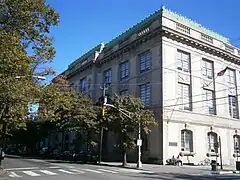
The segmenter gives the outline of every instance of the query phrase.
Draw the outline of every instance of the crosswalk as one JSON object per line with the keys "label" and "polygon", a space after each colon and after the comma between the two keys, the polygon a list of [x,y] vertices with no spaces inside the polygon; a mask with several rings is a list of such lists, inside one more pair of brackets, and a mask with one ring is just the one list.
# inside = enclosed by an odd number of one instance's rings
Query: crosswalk
{"label": "crosswalk", "polygon": [[63,174],[68,175],[79,175],[89,173],[93,173],[98,175],[103,174],[110,174],[129,173],[138,173],[143,172],[145,171],[137,170],[132,169],[134,170],[128,169],[130,170],[118,168],[113,169],[105,168],[88,168],[90,167],[84,168],[86,167],[80,168],[66,168],[60,167],[58,168],[47,168],[43,169],[39,168],[15,170],[13,169],[8,170],[8,176],[12,178],[19,178],[27,176],[32,177],[48,176],[52,176],[63,175]]}

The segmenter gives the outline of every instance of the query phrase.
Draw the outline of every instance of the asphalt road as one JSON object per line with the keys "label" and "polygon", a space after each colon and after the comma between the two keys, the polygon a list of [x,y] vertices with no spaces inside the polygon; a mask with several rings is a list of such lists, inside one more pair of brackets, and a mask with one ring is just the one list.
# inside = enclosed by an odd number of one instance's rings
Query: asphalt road
{"label": "asphalt road", "polygon": [[6,158],[3,162],[3,166],[7,171],[6,175],[0,179],[11,180],[75,180],[106,180],[110,179],[121,180],[136,180],[143,179],[150,180],[148,179],[157,180],[155,179],[164,180],[169,180],[173,179],[180,180],[201,180],[206,179],[210,180],[217,179],[229,179],[240,180],[240,176],[234,175],[219,175],[215,176],[202,173],[197,174],[191,169],[183,168],[182,171],[179,168],[177,171],[173,171],[173,167],[164,167],[160,172],[159,169],[145,170],[128,169],[124,168],[114,167],[95,165],[91,165],[77,164],[49,162],[42,160],[34,159],[12,158]]}

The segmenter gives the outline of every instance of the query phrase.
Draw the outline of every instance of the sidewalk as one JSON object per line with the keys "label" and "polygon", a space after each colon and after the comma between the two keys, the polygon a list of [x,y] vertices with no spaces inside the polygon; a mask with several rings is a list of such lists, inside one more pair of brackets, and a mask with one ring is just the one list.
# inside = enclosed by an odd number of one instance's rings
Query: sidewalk
{"label": "sidewalk", "polygon": [[[217,171],[211,171],[211,166],[191,166],[187,165],[179,166],[163,165],[151,164],[142,164],[142,168],[138,168],[141,170],[148,171],[156,173],[172,173],[191,174],[204,174],[208,175],[213,174],[228,174],[239,173],[240,175],[240,171],[236,171],[235,168],[236,170],[235,166],[223,166],[223,170],[220,169],[220,166],[218,166]],[[128,163],[128,166],[124,167],[122,167],[122,163],[120,162],[101,162],[103,163],[97,165],[100,165],[114,167],[128,168],[133,169],[138,169],[136,163]]]}

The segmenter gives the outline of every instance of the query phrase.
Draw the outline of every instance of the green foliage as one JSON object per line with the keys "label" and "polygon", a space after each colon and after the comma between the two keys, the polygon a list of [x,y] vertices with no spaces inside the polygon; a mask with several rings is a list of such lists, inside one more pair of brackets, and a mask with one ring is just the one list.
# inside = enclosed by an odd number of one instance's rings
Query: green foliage
{"label": "green foliage", "polygon": [[[35,102],[41,89],[34,79],[33,80],[32,75],[44,75],[53,74],[51,68],[43,67],[53,59],[55,52],[54,48],[52,45],[52,39],[49,35],[50,27],[58,24],[58,15],[53,8],[46,4],[46,0],[5,0],[6,6],[8,10],[8,17],[7,21],[0,25],[0,81],[1,85],[0,90],[0,137],[2,138],[12,134],[10,133],[20,128],[26,128],[26,124],[28,121],[28,104]],[[22,78],[16,79],[17,76],[22,76]],[[41,65],[41,69],[37,68]]]}
{"label": "green foliage", "polygon": [[[107,112],[107,116],[105,124],[109,129],[117,134],[119,138],[119,148],[123,151],[121,152],[126,153],[127,150],[134,149],[136,146],[137,131],[138,131],[139,124],[140,122],[141,126],[146,134],[150,133],[152,127],[157,125],[153,112],[151,110],[145,109],[144,105],[139,98],[138,98],[131,96],[126,96],[122,97],[115,94],[112,98],[112,104],[117,108],[110,108]],[[124,160],[125,161],[126,155],[122,157],[125,157]],[[125,166],[126,162],[123,162]]]}

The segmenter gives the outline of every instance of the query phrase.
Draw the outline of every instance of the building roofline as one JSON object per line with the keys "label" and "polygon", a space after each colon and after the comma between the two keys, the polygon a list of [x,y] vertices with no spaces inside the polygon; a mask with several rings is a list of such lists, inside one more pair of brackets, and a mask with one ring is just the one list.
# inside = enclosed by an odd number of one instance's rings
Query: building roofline
{"label": "building roofline", "polygon": [[[110,41],[105,45],[104,49],[108,49],[113,47],[123,40],[140,30],[150,23],[157,19],[158,16],[165,17],[175,20],[177,22],[178,22],[189,25],[189,27],[197,30],[214,38],[222,41],[226,43],[230,44],[229,39],[211,30],[204,27],[200,24],[195,21],[191,20],[191,19],[179,14],[172,11],[162,6],[161,8],[148,16],[144,19],[116,37]],[[72,68],[77,64],[90,56],[101,48],[102,42],[81,56],[76,60],[69,65],[68,68],[70,69]]]}

